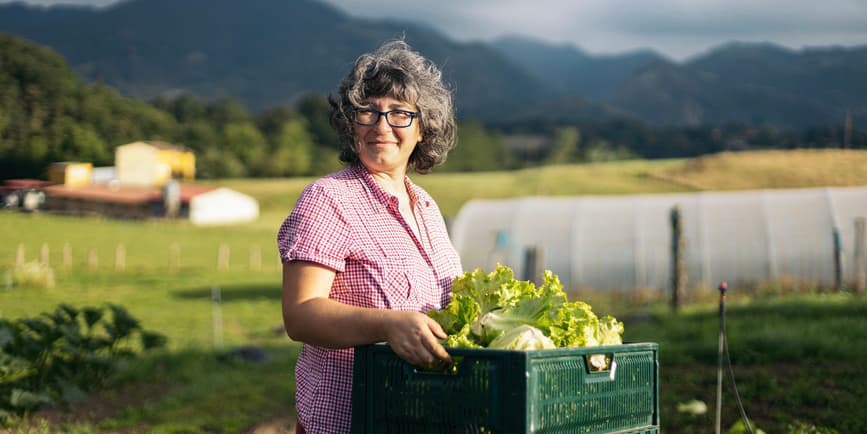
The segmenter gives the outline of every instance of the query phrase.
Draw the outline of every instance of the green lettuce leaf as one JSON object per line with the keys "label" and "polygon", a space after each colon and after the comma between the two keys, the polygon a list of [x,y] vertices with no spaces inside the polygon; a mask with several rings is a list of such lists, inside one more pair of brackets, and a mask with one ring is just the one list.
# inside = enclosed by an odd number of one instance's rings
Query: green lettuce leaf
{"label": "green lettuce leaf", "polygon": [[525,351],[557,348],[553,342],[542,331],[535,327],[525,324],[509,329],[490,342],[487,348],[495,349],[516,350]]}

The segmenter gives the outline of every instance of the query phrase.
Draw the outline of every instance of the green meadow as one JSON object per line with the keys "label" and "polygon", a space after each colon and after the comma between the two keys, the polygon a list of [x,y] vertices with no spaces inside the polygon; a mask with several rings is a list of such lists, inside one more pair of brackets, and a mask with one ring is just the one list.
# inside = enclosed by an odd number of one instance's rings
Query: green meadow
{"label": "green meadow", "polygon": [[[10,212],[0,212],[0,318],[17,319],[52,311],[59,303],[88,307],[112,303],[123,305],[147,329],[167,336],[169,346],[127,362],[111,379],[107,387],[64,408],[47,409],[28,415],[7,428],[12,433],[100,433],[104,432],[201,433],[292,432],[294,389],[293,366],[300,345],[289,340],[281,330],[279,263],[275,240],[277,228],[310,178],[296,179],[232,179],[211,182],[249,194],[260,200],[261,216],[256,222],[237,226],[197,227],[182,221],[125,221]],[[763,288],[730,288],[727,327],[734,377],[747,414],[766,432],[867,432],[861,396],[867,396],[867,297],[847,292],[802,291],[797,294]],[[446,173],[412,177],[435,197],[447,218],[453,218],[467,200],[535,195],[636,194],[714,190],[862,185],[867,181],[865,151],[802,151],[722,154],[687,160],[635,161],[537,168],[510,172]],[[591,302],[597,312],[614,314],[625,321],[625,341],[660,343],[661,412],[662,430],[667,433],[701,433],[713,431],[717,357],[718,321],[716,300],[695,303],[674,315],[661,300],[595,294]],[[54,273],[55,286],[16,285],[11,275],[17,261],[47,261]],[[723,407],[723,428],[730,427],[739,417],[733,390],[726,384]],[[707,413],[695,415],[678,411],[678,404],[697,399],[707,404]],[[249,361],[232,355],[243,346],[260,349],[263,360]]]}

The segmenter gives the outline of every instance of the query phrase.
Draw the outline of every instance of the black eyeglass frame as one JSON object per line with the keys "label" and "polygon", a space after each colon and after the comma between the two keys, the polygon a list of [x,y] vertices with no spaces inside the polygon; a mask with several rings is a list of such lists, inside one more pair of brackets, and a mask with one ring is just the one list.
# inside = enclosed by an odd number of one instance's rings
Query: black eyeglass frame
{"label": "black eyeglass frame", "polygon": [[[415,119],[421,116],[420,112],[416,112],[402,109],[396,109],[385,111],[380,111],[368,108],[356,108],[353,112],[353,121],[359,125],[368,126],[372,126],[378,124],[382,116],[385,116],[386,122],[390,127],[397,128],[406,128],[410,127]],[[391,122],[389,115],[394,112],[398,112],[404,114],[409,115],[410,119],[409,123],[406,125],[396,125]],[[372,114],[376,113],[377,115],[374,121],[370,123],[363,123],[358,120],[358,112],[364,112]]]}

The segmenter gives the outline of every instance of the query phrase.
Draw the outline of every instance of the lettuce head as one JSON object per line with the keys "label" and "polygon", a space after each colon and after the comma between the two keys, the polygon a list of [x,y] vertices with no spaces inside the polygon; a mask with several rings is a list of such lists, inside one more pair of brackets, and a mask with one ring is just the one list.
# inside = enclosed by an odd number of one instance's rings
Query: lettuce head
{"label": "lettuce head", "polygon": [[620,344],[624,325],[609,315],[599,319],[588,304],[580,301],[569,302],[558,277],[549,270],[544,273],[542,284],[537,287],[532,282],[515,280],[513,271],[508,267],[498,264],[494,271],[486,273],[480,269],[465,273],[453,282],[451,302],[442,310],[428,312],[429,316],[437,321],[449,337],[443,342],[447,346],[468,348],[535,349],[559,347],[579,347]]}

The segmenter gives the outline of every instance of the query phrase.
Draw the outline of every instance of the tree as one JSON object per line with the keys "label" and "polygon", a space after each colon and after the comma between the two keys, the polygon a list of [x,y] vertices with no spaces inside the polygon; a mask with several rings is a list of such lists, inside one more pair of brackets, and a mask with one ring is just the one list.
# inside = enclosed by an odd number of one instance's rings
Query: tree
{"label": "tree", "polygon": [[70,161],[88,161],[98,166],[103,165],[109,165],[113,163],[113,155],[107,148],[105,144],[99,136],[89,124],[80,124],[68,118],[64,118],[59,124],[62,125],[60,134],[57,138],[64,152],[60,159]]}
{"label": "tree", "polygon": [[246,176],[247,170],[237,156],[230,152],[225,152],[217,147],[208,147],[197,159],[197,176],[204,178],[234,178]]}
{"label": "tree", "polygon": [[475,171],[500,170],[507,167],[507,155],[503,146],[501,137],[495,133],[489,133],[480,122],[474,121],[460,123],[458,130],[457,146],[450,152],[442,170],[455,171]]}
{"label": "tree", "polygon": [[188,122],[181,125],[181,131],[179,135],[181,143],[195,151],[202,152],[209,148],[216,146],[220,141],[220,136],[212,125],[205,119],[201,119]]}
{"label": "tree", "polygon": [[262,162],[266,159],[267,149],[267,144],[265,139],[256,127],[252,123],[246,122],[232,123],[225,126],[223,130],[224,151],[227,151],[238,157],[241,163],[246,169],[246,174],[257,175],[252,169],[261,166]]}
{"label": "tree", "polygon": [[238,100],[234,98],[223,98],[212,103],[208,108],[207,115],[213,124],[218,125],[227,125],[233,123],[244,123],[250,121],[250,116],[243,104]]}
{"label": "tree", "polygon": [[558,128],[554,131],[553,146],[545,162],[551,164],[565,164],[573,162],[578,158],[579,148],[581,137],[579,129],[576,127],[571,126]]}
{"label": "tree", "polygon": [[313,165],[314,145],[311,135],[307,129],[307,123],[302,119],[291,119],[284,124],[278,137],[272,157],[268,159],[268,172],[273,175],[301,176],[309,174]]}
{"label": "tree", "polygon": [[185,93],[172,99],[160,98],[154,101],[153,105],[158,108],[171,114],[178,122],[183,123],[192,122],[208,118],[208,106],[204,101],[187,93]]}
{"label": "tree", "polygon": [[302,98],[298,104],[298,111],[307,120],[310,133],[315,143],[320,146],[325,146],[334,150],[340,150],[340,145],[339,136],[331,125],[330,121],[332,109],[325,96],[318,94],[309,94]]}

